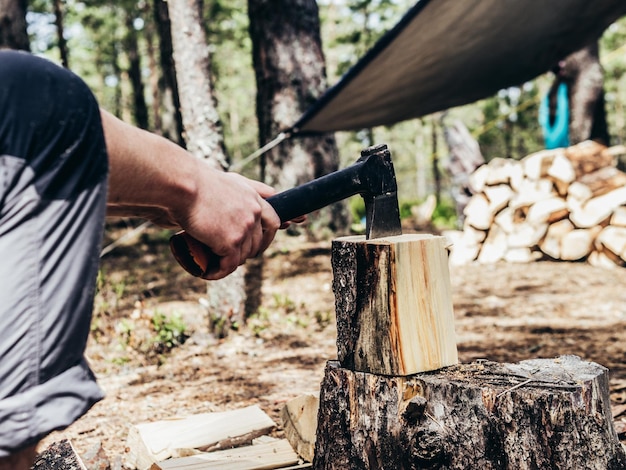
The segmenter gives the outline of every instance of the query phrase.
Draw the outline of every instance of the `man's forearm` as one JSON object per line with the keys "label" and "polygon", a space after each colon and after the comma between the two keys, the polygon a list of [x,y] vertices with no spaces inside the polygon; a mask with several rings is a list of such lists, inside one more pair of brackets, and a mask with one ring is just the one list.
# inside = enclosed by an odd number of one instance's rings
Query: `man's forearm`
{"label": "man's forearm", "polygon": [[164,138],[129,125],[103,110],[101,114],[110,163],[109,190],[108,198],[110,213],[120,212],[119,208],[126,206],[130,208],[142,206],[148,207],[160,207],[164,210],[169,207],[181,204],[180,200],[193,198],[196,191],[194,173],[198,163],[187,154],[183,149]]}

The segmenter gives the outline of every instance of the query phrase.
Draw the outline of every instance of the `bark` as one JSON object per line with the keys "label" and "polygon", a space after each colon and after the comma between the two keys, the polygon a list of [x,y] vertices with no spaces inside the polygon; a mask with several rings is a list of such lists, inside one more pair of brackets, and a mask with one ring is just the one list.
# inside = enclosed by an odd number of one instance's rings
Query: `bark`
{"label": "bark", "polygon": [[[249,0],[250,32],[253,44],[253,60],[257,85],[257,113],[261,146],[271,140],[282,131],[292,126],[306,109],[320,97],[327,87],[325,75],[325,61],[321,46],[319,12],[315,0]],[[286,141],[262,157],[261,166],[261,179],[279,189],[288,189],[338,169],[339,165],[338,151],[334,135],[327,134]],[[346,231],[349,224],[348,212],[344,203],[339,203],[311,217],[309,235],[317,239],[325,228],[337,234]]]}
{"label": "bark", "polygon": [[536,359],[513,364],[481,362],[450,367],[433,373],[423,373],[405,377],[381,376],[340,368],[336,362],[328,362],[321,389],[314,466],[315,470],[338,469],[392,469],[399,470],[432,469],[461,470],[476,468],[488,470],[583,469],[614,470],[626,468],[626,456],[613,427],[610,408],[608,370],[598,364],[585,362],[574,356],[565,356],[555,359]]}
{"label": "bark", "polygon": [[135,123],[139,128],[146,129],[149,127],[148,116],[148,111],[144,94],[144,87],[141,70],[141,62],[138,44],[137,34],[133,24],[134,20],[134,15],[130,12],[126,12],[126,35],[124,43],[125,49],[129,62],[128,74],[131,84],[133,92],[133,115]]}
{"label": "bark", "polygon": [[[168,0],[173,46],[180,100],[188,150],[199,158],[205,158],[217,169],[228,169],[228,161],[225,150],[221,125],[215,103],[210,75],[210,60],[205,33],[202,23],[200,4],[194,0]],[[240,268],[231,275],[221,280],[208,283],[207,292],[209,307],[209,327],[218,337],[226,336],[232,325],[243,320],[245,298],[244,285],[244,269]]]}
{"label": "bark", "polygon": [[175,66],[181,108],[188,151],[201,158],[206,158],[216,168],[226,170],[229,165],[223,141],[222,128],[216,106],[212,82],[210,76],[210,58],[205,31],[203,27],[200,1],[194,0],[174,0],[168,1]]}
{"label": "bark", "polygon": [[0,0],[0,48],[6,48],[30,51],[30,44],[26,26],[26,22],[27,0]]}
{"label": "bark", "polygon": [[66,68],[69,68],[69,52],[67,47],[67,43],[64,36],[64,30],[63,15],[62,4],[61,0],[54,0],[54,4],[55,24],[57,30],[58,46],[61,60],[61,64]]}
{"label": "bark", "polygon": [[606,119],[604,92],[604,73],[599,58],[598,42],[596,42],[571,54],[559,63],[555,80],[550,90],[551,104],[551,116],[553,116],[556,103],[556,93],[559,83],[564,82],[569,86],[570,123],[569,128],[569,134],[570,146],[589,139],[598,141],[604,145],[609,145],[610,141]]}
{"label": "bark", "polygon": [[[168,10],[168,3],[164,0],[154,0],[154,16],[159,38],[160,59],[160,63],[163,75],[162,80],[163,95],[168,96],[171,102],[170,113],[172,117],[170,126],[163,130],[163,135],[168,137],[179,144],[185,147],[185,143],[183,135],[184,131],[178,91],[174,61],[171,31],[171,23]],[[169,101],[165,101],[166,106]]]}

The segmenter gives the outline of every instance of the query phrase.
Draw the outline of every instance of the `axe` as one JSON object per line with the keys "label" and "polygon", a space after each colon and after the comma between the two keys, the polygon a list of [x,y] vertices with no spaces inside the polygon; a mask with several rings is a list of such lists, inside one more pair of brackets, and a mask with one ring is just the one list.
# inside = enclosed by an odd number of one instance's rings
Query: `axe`
{"label": "axe", "polygon": [[[361,153],[361,157],[352,165],[299,186],[273,195],[266,200],[274,209],[283,223],[312,212],[359,193],[364,199],[366,211],[366,238],[371,239],[398,235],[402,233],[400,221],[396,179],[390,153],[386,145],[382,144],[365,149]],[[175,258],[184,269],[196,277],[204,277],[219,267],[219,257],[208,250],[206,246],[184,232],[179,232],[170,239],[170,247]]]}

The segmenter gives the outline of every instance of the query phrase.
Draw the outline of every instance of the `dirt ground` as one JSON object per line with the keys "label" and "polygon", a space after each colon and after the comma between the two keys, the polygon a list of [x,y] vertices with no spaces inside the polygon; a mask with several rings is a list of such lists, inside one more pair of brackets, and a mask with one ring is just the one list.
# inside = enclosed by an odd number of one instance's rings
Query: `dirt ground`
{"label": "dirt ground", "polygon": [[[207,333],[207,315],[202,300],[206,294],[205,282],[188,276],[171,258],[167,246],[168,233],[149,228],[103,258],[91,338],[86,354],[107,396],[67,430],[50,435],[41,445],[69,437],[80,454],[101,444],[116,469],[125,468],[127,434],[130,425],[180,415],[239,408],[256,403],[280,425],[279,412],[284,402],[307,391],[318,390],[326,360],[336,358],[334,304],[331,286],[330,241],[312,244],[293,236],[276,240],[266,255],[263,307],[245,328],[220,341]],[[502,362],[513,362],[525,359],[573,354],[606,366],[610,370],[612,402],[619,436],[626,439],[626,419],[620,415],[626,402],[626,270],[596,268],[583,263],[540,262],[529,264],[471,265],[451,268],[451,276],[460,362],[469,362],[481,358]],[[153,328],[154,315],[169,318],[181,317],[188,340],[170,351],[153,337],[174,327]],[[122,224],[115,227],[118,234],[127,230]]]}

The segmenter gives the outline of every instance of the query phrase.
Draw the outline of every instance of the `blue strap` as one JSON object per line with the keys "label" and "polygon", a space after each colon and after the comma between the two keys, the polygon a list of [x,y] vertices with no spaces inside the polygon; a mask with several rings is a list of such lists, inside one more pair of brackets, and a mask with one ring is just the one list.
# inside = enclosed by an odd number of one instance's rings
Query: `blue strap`
{"label": "blue strap", "polygon": [[556,113],[554,123],[550,124],[549,113],[549,97],[547,94],[542,101],[539,111],[539,122],[542,127],[545,143],[545,147],[549,149],[565,147],[569,146],[569,114],[568,90],[566,83],[560,83],[557,92]]}

